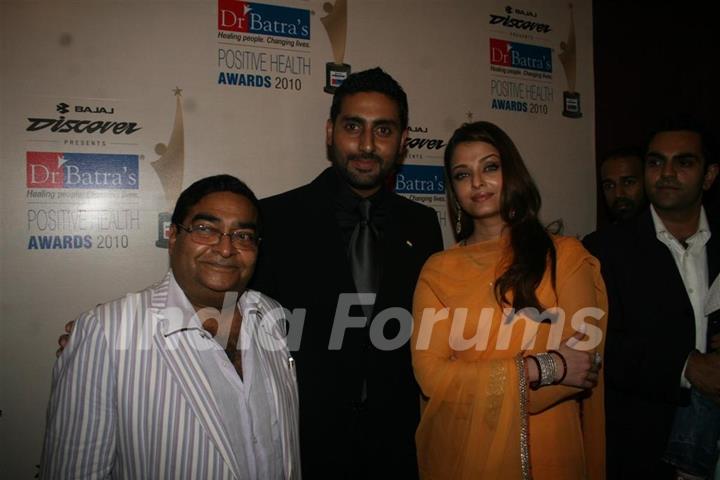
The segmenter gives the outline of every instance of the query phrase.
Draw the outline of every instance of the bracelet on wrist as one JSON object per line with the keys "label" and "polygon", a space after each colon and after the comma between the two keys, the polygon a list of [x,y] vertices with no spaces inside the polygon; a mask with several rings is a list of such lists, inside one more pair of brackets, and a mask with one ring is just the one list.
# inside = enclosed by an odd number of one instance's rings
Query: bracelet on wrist
{"label": "bracelet on wrist", "polygon": [[548,354],[554,354],[558,356],[561,361],[563,367],[563,371],[561,376],[560,378],[555,380],[553,383],[557,385],[562,383],[566,377],[568,371],[568,367],[567,362],[565,358],[559,351],[555,350],[550,350],[549,349]]}
{"label": "bracelet on wrist", "polygon": [[548,352],[544,352],[536,355],[540,368],[541,375],[540,376],[540,386],[545,386],[552,385],[555,380],[557,370],[555,360]]}

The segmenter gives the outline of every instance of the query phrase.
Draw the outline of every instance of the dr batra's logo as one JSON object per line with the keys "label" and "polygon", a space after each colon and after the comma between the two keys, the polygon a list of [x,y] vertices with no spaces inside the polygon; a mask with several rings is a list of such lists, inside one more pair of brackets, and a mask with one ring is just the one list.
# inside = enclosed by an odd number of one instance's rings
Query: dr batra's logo
{"label": "dr batra's logo", "polygon": [[493,65],[539,71],[548,73],[552,73],[552,51],[550,48],[490,38],[490,60]]}
{"label": "dr batra's logo", "polygon": [[444,168],[440,166],[412,165],[402,165],[395,178],[395,192],[405,194],[445,194],[445,179]]}
{"label": "dr batra's logo", "polygon": [[301,9],[232,0],[218,0],[218,29],[224,31],[250,33],[302,39],[310,39],[310,11]]}
{"label": "dr batra's logo", "polygon": [[28,188],[91,189],[138,189],[139,185],[138,162],[138,155],[113,154],[62,153],[55,152],[27,152],[26,162],[27,174],[26,183]]}

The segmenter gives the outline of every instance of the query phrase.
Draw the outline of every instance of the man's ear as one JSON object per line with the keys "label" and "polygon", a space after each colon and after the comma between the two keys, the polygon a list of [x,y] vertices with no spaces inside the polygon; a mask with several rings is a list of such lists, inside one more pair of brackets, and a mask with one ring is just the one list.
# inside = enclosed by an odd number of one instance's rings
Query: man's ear
{"label": "man's ear", "polygon": [[400,145],[399,149],[400,147],[399,153],[405,155],[406,151],[406,145],[409,129],[409,127],[406,127],[401,134]]}
{"label": "man's ear", "polygon": [[172,255],[178,232],[175,224],[171,224],[169,231],[168,246],[168,251],[170,255]]}
{"label": "man's ear", "polygon": [[703,182],[703,189],[706,191],[710,189],[717,176],[720,169],[720,165],[718,163],[714,163],[709,165],[705,174]]}
{"label": "man's ear", "polygon": [[331,119],[326,120],[326,145],[328,145],[329,146],[333,144],[333,133],[334,127],[333,123]]}

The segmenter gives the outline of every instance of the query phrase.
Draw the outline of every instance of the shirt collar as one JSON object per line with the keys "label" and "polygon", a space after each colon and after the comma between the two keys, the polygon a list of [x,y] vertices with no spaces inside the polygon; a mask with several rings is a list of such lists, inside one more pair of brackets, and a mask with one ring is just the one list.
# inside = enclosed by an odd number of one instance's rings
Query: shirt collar
{"label": "shirt collar", "polygon": [[[698,230],[685,241],[690,247],[697,245],[701,247],[705,245],[711,236],[711,233],[704,207],[701,206],[700,216]],[[669,242],[679,242],[667,229],[662,220],[657,213],[652,203],[650,206],[650,210],[657,238],[667,244]]]}
{"label": "shirt collar", "polygon": [[[338,208],[348,211],[353,211],[357,209],[357,206],[363,198],[354,191],[353,191],[345,178],[337,171],[337,167],[332,167],[335,171],[336,179],[337,183],[336,204]],[[370,201],[374,208],[381,206],[384,202],[387,196],[387,192],[384,183],[379,190],[366,198]]]}
{"label": "shirt collar", "polygon": [[166,324],[165,333],[166,336],[180,331],[191,330],[202,330],[202,327],[190,302],[180,287],[170,270],[169,277],[169,281],[167,303],[165,307],[161,312]]}
{"label": "shirt collar", "polygon": [[[205,332],[194,308],[170,271],[169,276],[168,296],[166,306],[161,313],[166,322],[164,332],[166,336],[182,331],[191,330],[197,330]],[[244,318],[250,318],[251,315],[257,315],[259,311],[259,305],[261,300],[259,292],[251,290],[245,290],[238,300],[237,304]]]}
{"label": "shirt collar", "polygon": [[[335,214],[338,224],[342,231],[347,232],[351,231],[361,219],[359,205],[363,198],[353,191],[347,182],[336,169],[332,167],[336,176],[337,186],[335,197]],[[380,231],[385,227],[387,213],[385,205],[387,204],[388,192],[383,184],[379,190],[367,198],[371,203],[370,218],[373,225]]]}

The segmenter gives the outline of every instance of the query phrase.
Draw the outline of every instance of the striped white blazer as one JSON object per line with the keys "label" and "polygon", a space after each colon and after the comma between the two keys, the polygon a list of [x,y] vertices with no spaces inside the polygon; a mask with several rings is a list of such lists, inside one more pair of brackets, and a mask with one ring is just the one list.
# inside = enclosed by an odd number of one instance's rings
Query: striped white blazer
{"label": "striped white blazer", "polygon": [[[238,464],[207,377],[203,372],[196,348],[191,348],[186,335],[165,335],[182,327],[166,307],[172,273],[168,273],[161,282],[145,290],[99,306],[83,314],[77,319],[68,346],[55,363],[41,466],[41,478],[53,479],[84,478],[155,479],[240,479]],[[239,300],[244,322],[253,321],[255,334],[251,338],[260,353],[259,369],[275,399],[274,412],[280,429],[285,479],[300,479],[297,386],[294,365],[284,340],[286,328],[282,308],[277,302],[255,291],[246,291]]]}

